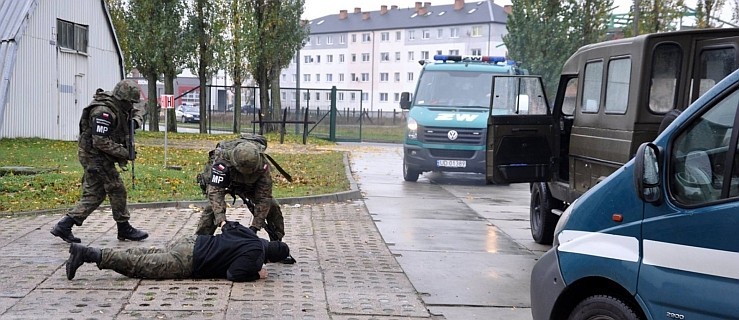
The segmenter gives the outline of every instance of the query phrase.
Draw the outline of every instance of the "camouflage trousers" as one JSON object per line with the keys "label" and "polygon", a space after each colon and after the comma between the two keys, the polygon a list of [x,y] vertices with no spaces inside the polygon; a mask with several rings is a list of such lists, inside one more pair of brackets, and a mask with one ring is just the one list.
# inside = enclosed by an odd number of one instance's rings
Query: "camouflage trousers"
{"label": "camouflage trousers", "polygon": [[132,278],[153,279],[184,279],[192,277],[193,259],[193,250],[197,236],[195,235],[181,237],[164,248],[130,248],[125,250],[109,249],[102,249],[102,253],[101,262],[97,265],[101,269],[111,269],[118,273]]}
{"label": "camouflage trousers", "polygon": [[[270,228],[275,233],[270,235],[270,241],[278,240],[281,241],[285,234],[284,219],[279,203],[274,198],[272,200],[269,211],[265,220],[266,224],[263,228]],[[207,205],[204,209],[202,213],[196,230],[196,234],[201,235],[213,235],[218,227],[215,224],[215,214],[211,205]],[[261,229],[262,226],[258,226],[254,225],[254,220],[252,220],[252,225]]]}
{"label": "camouflage trousers", "polygon": [[130,216],[127,207],[127,192],[124,184],[113,162],[106,160],[97,160],[81,158],[80,161],[83,165],[85,171],[82,180],[82,195],[76,206],[68,210],[67,215],[75,220],[75,224],[79,226],[92,212],[96,210],[108,195],[110,201],[113,217],[116,222],[125,222],[129,220]]}

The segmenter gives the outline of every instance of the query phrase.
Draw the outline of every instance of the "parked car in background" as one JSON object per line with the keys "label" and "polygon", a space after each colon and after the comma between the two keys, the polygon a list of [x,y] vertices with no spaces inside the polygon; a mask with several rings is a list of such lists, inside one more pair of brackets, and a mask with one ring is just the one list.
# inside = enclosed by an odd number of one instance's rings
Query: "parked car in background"
{"label": "parked car in background", "polygon": [[185,105],[184,104],[176,109],[176,115],[177,119],[184,123],[199,123],[200,119],[199,110],[199,106]]}

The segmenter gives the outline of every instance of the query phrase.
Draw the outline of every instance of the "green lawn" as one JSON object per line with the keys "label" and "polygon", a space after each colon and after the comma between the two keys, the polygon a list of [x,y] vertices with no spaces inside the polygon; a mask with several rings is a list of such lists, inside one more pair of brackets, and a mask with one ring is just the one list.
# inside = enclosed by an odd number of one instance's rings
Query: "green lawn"
{"label": "green lawn", "polygon": [[[7,174],[0,177],[0,212],[15,212],[72,207],[80,197],[82,170],[77,158],[77,142],[36,139],[0,139],[0,166],[30,166],[42,169],[53,169],[48,172],[32,175],[21,175]],[[231,138],[236,135],[219,135],[168,133],[167,142],[167,167],[179,167],[180,171],[164,167],[164,132],[137,132],[137,159],[134,166],[129,165],[129,172],[120,172],[128,190],[129,203],[187,200],[205,200],[195,180],[196,174],[202,170],[207,158],[207,152],[219,141]],[[288,182],[275,171],[273,193],[276,198],[316,195],[349,190],[349,184],[345,175],[342,153],[324,148],[333,144],[319,139],[310,139],[307,145],[302,145],[302,136],[287,135],[284,144],[279,144],[279,136],[271,133],[268,137],[269,145],[267,151],[293,178],[293,183]],[[135,190],[132,186],[131,168],[135,168]]]}

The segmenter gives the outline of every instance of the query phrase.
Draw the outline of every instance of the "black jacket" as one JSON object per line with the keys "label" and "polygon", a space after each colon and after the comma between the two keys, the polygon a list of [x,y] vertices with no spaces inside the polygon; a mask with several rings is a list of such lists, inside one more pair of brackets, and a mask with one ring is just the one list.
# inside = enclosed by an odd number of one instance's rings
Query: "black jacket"
{"label": "black jacket", "polygon": [[193,278],[225,278],[232,281],[253,281],[259,279],[259,272],[265,262],[265,251],[268,241],[260,238],[251,230],[233,221],[228,221],[222,228],[222,233],[217,235],[201,235],[197,237],[193,253]]}

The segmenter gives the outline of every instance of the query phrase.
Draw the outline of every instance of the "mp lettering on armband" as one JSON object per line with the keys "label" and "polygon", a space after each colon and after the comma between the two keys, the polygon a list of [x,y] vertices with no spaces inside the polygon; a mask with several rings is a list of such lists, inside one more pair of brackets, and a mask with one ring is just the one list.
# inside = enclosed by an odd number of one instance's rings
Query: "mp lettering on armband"
{"label": "mp lettering on armband", "polygon": [[229,171],[228,167],[221,163],[217,163],[212,166],[211,172],[211,178],[209,184],[218,187],[224,187],[222,188],[228,187],[229,183],[230,183],[228,171]]}
{"label": "mp lettering on armband", "polygon": [[92,134],[99,136],[109,136],[111,132],[112,121],[112,117],[110,113],[104,112],[94,118],[92,124]]}

